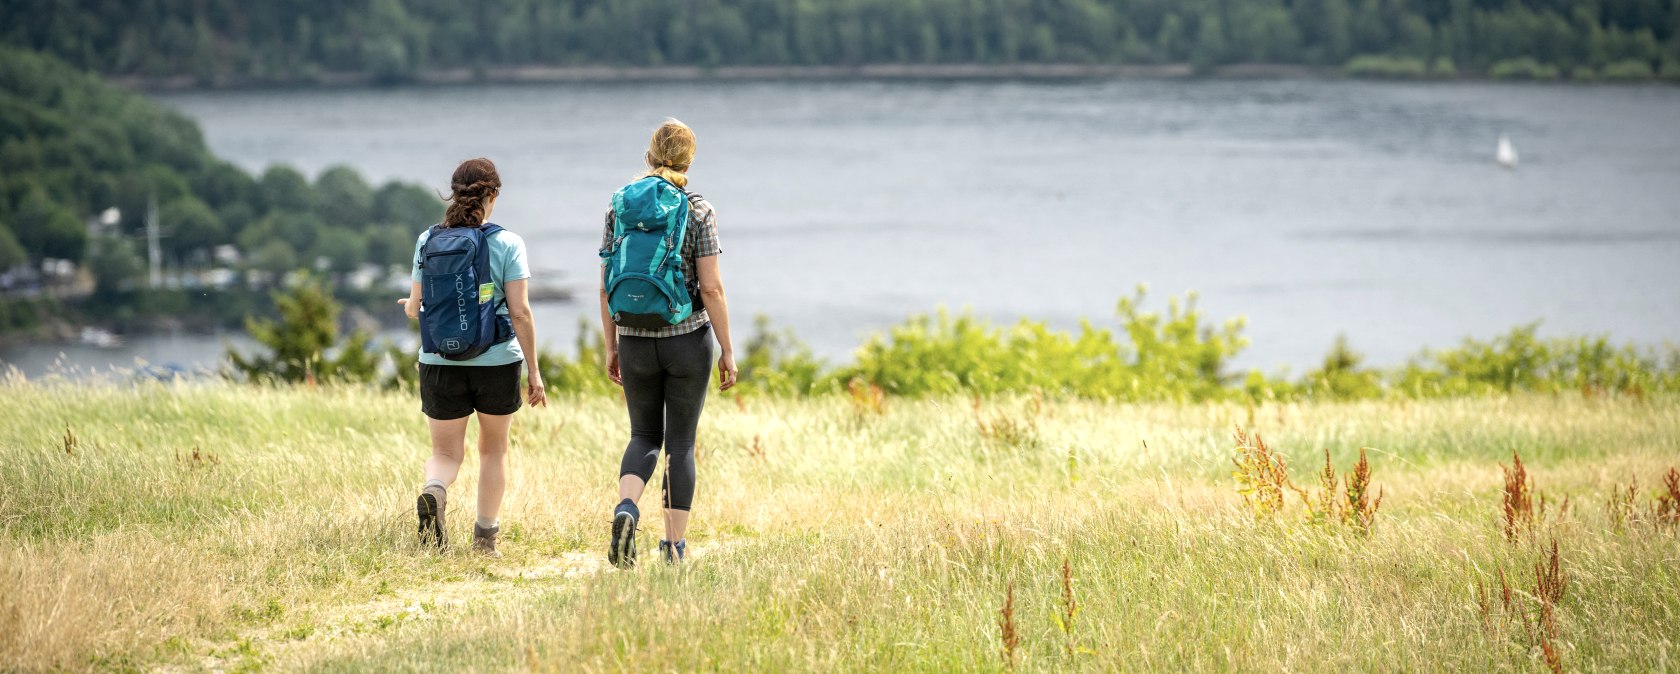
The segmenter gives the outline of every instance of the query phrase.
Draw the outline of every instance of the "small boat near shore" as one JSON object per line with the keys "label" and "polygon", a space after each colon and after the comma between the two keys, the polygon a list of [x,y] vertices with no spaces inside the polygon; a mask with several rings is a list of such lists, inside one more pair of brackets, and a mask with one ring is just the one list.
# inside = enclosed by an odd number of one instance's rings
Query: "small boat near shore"
{"label": "small boat near shore", "polygon": [[570,302],[576,298],[576,292],[570,285],[558,282],[565,274],[561,271],[549,269],[533,269],[532,281],[528,289],[528,297],[530,302]]}
{"label": "small boat near shore", "polygon": [[78,340],[81,344],[104,349],[113,349],[123,347],[123,340],[113,332],[100,328],[87,326],[80,329]]}
{"label": "small boat near shore", "polygon": [[528,299],[532,302],[570,302],[575,299],[575,291],[570,287],[558,284],[539,284],[530,285]]}

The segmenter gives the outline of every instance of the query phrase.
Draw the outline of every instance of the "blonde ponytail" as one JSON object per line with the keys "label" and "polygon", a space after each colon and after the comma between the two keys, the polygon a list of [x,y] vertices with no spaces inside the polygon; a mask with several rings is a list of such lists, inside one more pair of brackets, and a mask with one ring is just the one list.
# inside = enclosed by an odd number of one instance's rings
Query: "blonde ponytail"
{"label": "blonde ponytail", "polygon": [[686,187],[688,180],[686,174],[692,162],[696,148],[696,141],[694,133],[687,125],[673,118],[669,118],[653,133],[645,158],[648,168],[647,176],[658,176],[679,187]]}

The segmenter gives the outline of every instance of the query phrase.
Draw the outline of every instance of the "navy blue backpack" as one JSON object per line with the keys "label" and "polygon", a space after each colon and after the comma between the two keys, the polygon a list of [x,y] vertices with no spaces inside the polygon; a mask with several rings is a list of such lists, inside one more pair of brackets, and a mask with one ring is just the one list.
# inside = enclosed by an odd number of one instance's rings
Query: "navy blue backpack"
{"label": "navy blue backpack", "polygon": [[505,342],[513,337],[510,319],[497,310],[507,302],[493,303],[494,285],[489,263],[489,238],[503,228],[487,223],[480,227],[447,227],[435,224],[421,249],[422,297],[419,321],[423,352],[438,354],[448,360],[469,360],[482,354],[492,346]]}

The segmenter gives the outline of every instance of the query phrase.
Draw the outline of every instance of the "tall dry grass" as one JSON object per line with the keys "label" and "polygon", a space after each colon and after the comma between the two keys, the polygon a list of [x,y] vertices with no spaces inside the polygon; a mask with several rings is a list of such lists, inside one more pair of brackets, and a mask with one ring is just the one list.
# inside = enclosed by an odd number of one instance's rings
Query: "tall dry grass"
{"label": "tall dry grass", "polygon": [[[1116,405],[1036,399],[880,401],[872,394],[798,400],[715,398],[700,429],[700,483],[687,566],[615,572],[604,565],[605,530],[626,429],[618,399],[566,397],[516,420],[502,560],[427,551],[412,541],[412,503],[427,442],[415,399],[357,388],[275,389],[208,384],[80,386],[12,381],[0,385],[0,642],[0,670],[206,669],[504,671],[730,670],[1061,671],[1540,669],[1664,671],[1680,667],[1680,579],[1673,526],[1616,527],[1596,508],[1550,514],[1507,543],[1502,464],[1519,451],[1527,477],[1553,497],[1602,502],[1620,479],[1660,485],[1680,454],[1680,408],[1673,401],[1553,396],[1394,403],[1239,405]],[[1379,526],[1312,526],[1306,502],[1292,497],[1258,521],[1234,487],[1228,431],[1236,423],[1261,434],[1279,463],[1355,465],[1334,482],[1343,512],[1377,512],[1370,488],[1381,483]],[[466,537],[475,471],[470,458],[449,514],[454,537]],[[1634,495],[1640,512],[1666,513],[1661,489]]]}

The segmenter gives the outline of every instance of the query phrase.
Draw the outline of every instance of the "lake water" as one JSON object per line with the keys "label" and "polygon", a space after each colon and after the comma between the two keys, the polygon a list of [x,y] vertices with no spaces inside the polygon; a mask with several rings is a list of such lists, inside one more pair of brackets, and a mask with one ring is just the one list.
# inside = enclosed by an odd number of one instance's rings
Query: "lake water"
{"label": "lake water", "polygon": [[[869,333],[942,305],[1005,321],[1026,316],[1073,328],[1082,316],[1112,326],[1114,300],[1147,281],[1156,308],[1169,296],[1196,289],[1208,317],[1246,316],[1252,344],[1240,365],[1301,370],[1316,363],[1339,332],[1377,363],[1395,365],[1424,346],[1444,346],[1542,318],[1544,334],[1603,333],[1647,345],[1680,338],[1680,87],[1450,83],[1410,84],[1339,81],[1108,81],[1100,82],[775,82],[588,84],[174,94],[158,98],[201,122],[212,150],[256,172],[271,162],[291,163],[312,175],[335,163],[349,164],[376,181],[399,177],[442,189],[456,161],[484,154],[499,163],[505,184],[494,220],[524,235],[535,266],[577,287],[589,302],[538,306],[540,340],[569,347],[579,316],[591,316],[601,217],[611,191],[638,172],[647,132],[668,114],[694,126],[701,142],[690,185],[717,205],[724,252],[722,263],[741,345],[754,314],[767,314],[832,360],[845,360]],[[1508,133],[1521,157],[1520,169],[1504,170],[1492,160],[1499,134]],[[149,358],[154,339],[138,339],[109,359]],[[0,353],[27,369],[55,346]]]}

